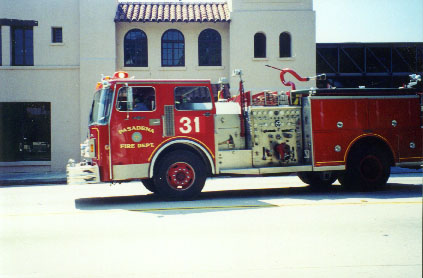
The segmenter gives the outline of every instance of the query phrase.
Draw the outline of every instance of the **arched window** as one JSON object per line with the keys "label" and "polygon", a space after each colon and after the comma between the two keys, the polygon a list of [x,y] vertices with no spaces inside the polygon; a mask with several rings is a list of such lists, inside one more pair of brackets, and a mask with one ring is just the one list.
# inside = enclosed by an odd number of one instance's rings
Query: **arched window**
{"label": "arched window", "polygon": [[165,32],[162,37],[162,66],[164,67],[181,66],[185,66],[185,59],[184,50],[185,46],[183,34],[179,31],[174,29],[170,29]]}
{"label": "arched window", "polygon": [[221,66],[221,37],[219,33],[215,30],[211,29],[204,29],[200,34],[198,40],[198,48],[199,66]]}
{"label": "arched window", "polygon": [[290,57],[292,56],[291,51],[291,36],[288,32],[284,32],[280,34],[279,39],[279,57],[282,58],[286,57]]}
{"label": "arched window", "polygon": [[254,36],[254,58],[265,58],[266,56],[266,38],[265,34],[261,33],[256,33]]}
{"label": "arched window", "polygon": [[142,31],[138,29],[133,29],[128,31],[124,38],[124,67],[148,67],[148,55],[147,42],[147,38],[146,34]]}

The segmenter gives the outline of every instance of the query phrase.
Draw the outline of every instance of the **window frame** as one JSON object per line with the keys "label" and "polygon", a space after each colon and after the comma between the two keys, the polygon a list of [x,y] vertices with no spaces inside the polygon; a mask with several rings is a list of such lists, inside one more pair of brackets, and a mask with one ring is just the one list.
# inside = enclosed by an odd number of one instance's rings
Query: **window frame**
{"label": "window frame", "polygon": [[[124,63],[124,67],[148,67],[148,38],[146,33],[142,30],[137,28],[133,28],[126,33],[123,40],[123,48],[124,56],[123,54]],[[133,64],[127,63],[126,56],[132,54],[127,52],[127,51],[130,46],[126,45],[130,43],[128,36],[134,33],[140,33],[142,38],[131,39],[133,44],[131,51],[133,51],[132,55],[139,59],[139,63],[134,62]],[[139,54],[140,52],[139,56],[136,55],[138,50]],[[136,61],[138,59],[133,60]]]}
{"label": "window frame", "polygon": [[[51,43],[54,44],[62,44],[64,43],[63,36],[63,28],[59,26],[52,26],[51,29]],[[60,41],[56,41],[56,34],[58,34],[54,31],[59,31],[60,29]]]}
{"label": "window frame", "polygon": [[264,32],[256,32],[254,36],[254,58],[267,58],[267,38]]}
{"label": "window frame", "polygon": [[[292,58],[292,37],[290,33],[285,31],[279,35],[279,58]],[[284,46],[285,48],[282,47]]]}
{"label": "window frame", "polygon": [[[184,36],[182,32],[176,29],[167,29],[163,34],[161,38],[161,66],[164,67],[185,67],[185,40]],[[170,32],[174,32],[181,36],[181,39],[165,39],[165,36],[169,34]],[[165,50],[169,51],[170,49],[170,53],[171,59],[167,58],[166,61],[171,61],[171,64],[168,63],[164,63],[165,59],[164,58],[164,52]],[[181,50],[182,48],[182,54],[178,61],[176,57],[175,59],[175,50]],[[165,48],[164,45],[167,44],[171,44],[171,47]],[[183,45],[181,46],[183,47],[174,48],[176,47],[174,46],[179,44]]]}
{"label": "window frame", "polygon": [[[174,87],[173,93],[174,99],[174,106],[176,111],[209,111],[213,110],[213,98],[211,94],[210,90],[208,86],[190,86],[186,85],[188,86],[178,86]],[[210,108],[202,109],[178,109],[178,105],[176,103],[177,99],[176,92],[178,88],[206,88],[207,92],[208,92],[207,94],[208,98],[209,96],[210,102],[201,102],[201,103],[208,104],[210,103]],[[193,103],[192,101],[191,103]]]}
{"label": "window frame", "polygon": [[[137,113],[142,112],[142,113],[147,112],[155,112],[157,109],[157,91],[155,87],[146,85],[144,86],[127,86],[129,87],[124,86],[120,87],[118,91],[117,92],[115,108],[118,112],[124,113],[128,113],[137,112]],[[153,110],[138,110],[140,111],[134,110],[123,110],[119,108],[119,102],[126,102],[124,101],[119,101],[119,97],[121,93],[121,90],[125,88],[149,88],[153,89],[154,93],[154,105]],[[135,105],[135,100],[133,100],[133,105]],[[128,101],[129,100],[125,101],[128,102]]]}
{"label": "window frame", "polygon": [[[207,28],[200,32],[198,39],[198,62],[199,66],[222,66],[222,42],[220,33],[218,31],[211,28]],[[210,52],[208,54],[204,52]],[[205,60],[205,63],[201,63]]]}
{"label": "window frame", "polygon": [[2,25],[0,25],[0,66],[2,66]]}
{"label": "window frame", "polygon": [[[12,26],[11,29],[11,54],[12,52],[11,59],[11,65],[14,66],[34,66],[34,48],[33,27],[31,26]],[[17,51],[16,46],[17,42],[16,41],[16,33],[14,33],[18,30],[22,30],[22,49],[23,53],[22,58],[22,64],[18,64],[16,60],[17,60],[16,51]],[[28,31],[29,33],[30,31],[31,37],[30,42],[26,41],[29,39],[26,36]],[[32,53],[28,54],[27,53],[28,51]],[[28,59],[29,57],[29,61],[27,61]]]}
{"label": "window frame", "polygon": [[0,115],[5,118],[4,127],[8,129],[7,133],[0,134],[0,162],[5,163],[13,163],[26,161],[43,162],[52,162],[52,102],[19,102],[15,101],[13,102],[0,102]]}

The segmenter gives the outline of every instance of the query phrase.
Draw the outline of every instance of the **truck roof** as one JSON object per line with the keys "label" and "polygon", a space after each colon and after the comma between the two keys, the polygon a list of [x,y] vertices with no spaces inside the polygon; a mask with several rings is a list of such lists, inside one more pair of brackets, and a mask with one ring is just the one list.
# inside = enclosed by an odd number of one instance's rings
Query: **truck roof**
{"label": "truck roof", "polygon": [[212,80],[208,79],[134,79],[124,78],[122,79],[110,79],[109,82],[114,83],[150,83],[150,84],[154,83],[158,84],[163,83],[165,84],[170,83],[177,83],[181,84],[186,83],[184,84],[191,83],[197,83],[195,84],[203,83],[210,84]]}
{"label": "truck roof", "polygon": [[318,88],[313,88],[305,90],[295,90],[290,93],[297,94],[305,94],[309,95],[310,94],[318,96],[379,96],[386,95],[390,96],[395,95],[414,95],[423,92],[421,89],[411,88],[322,88],[324,89]]}

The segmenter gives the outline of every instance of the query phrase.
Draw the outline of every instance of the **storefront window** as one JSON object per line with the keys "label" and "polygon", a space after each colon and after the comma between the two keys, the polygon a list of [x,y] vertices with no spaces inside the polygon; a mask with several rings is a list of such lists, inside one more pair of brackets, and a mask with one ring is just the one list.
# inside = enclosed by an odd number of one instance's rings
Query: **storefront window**
{"label": "storefront window", "polygon": [[36,102],[32,103],[26,102],[2,102],[0,105],[0,162],[31,161],[51,161],[51,108],[50,103],[44,102]]}

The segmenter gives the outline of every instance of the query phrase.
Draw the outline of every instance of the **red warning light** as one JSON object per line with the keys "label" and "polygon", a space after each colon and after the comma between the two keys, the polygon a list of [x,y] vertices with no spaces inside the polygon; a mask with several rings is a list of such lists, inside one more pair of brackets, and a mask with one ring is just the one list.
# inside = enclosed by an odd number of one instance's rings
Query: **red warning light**
{"label": "red warning light", "polygon": [[124,78],[128,78],[129,76],[130,75],[126,72],[120,71],[116,72],[115,71],[113,78],[117,78],[121,79]]}

